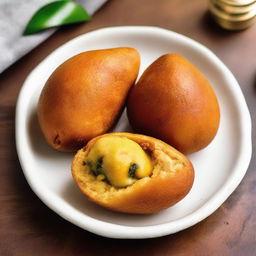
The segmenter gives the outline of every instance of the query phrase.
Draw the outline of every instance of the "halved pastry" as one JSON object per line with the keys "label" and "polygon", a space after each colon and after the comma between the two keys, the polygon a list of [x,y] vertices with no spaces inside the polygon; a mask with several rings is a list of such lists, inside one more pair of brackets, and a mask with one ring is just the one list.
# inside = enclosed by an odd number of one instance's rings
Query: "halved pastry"
{"label": "halved pastry", "polygon": [[178,151],[169,145],[157,139],[147,136],[129,133],[111,133],[93,138],[84,148],[78,151],[73,160],[72,167],[72,174],[80,190],[92,201],[106,208],[116,211],[128,213],[146,214],[153,213],[160,211],[175,204],[187,195],[193,185],[194,177],[194,170],[192,165],[188,158]]}

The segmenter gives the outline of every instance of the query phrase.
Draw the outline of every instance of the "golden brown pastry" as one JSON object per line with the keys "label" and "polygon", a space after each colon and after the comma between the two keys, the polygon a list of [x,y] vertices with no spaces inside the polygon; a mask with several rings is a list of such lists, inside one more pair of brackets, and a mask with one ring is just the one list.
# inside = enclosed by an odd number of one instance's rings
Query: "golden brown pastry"
{"label": "golden brown pastry", "polygon": [[98,204],[111,210],[128,213],[146,214],[158,212],[173,205],[185,197],[190,190],[192,186],[194,178],[194,170],[192,165],[188,158],[169,145],[159,140],[147,136],[129,133],[109,133],[92,139],[84,148],[78,151],[73,160],[72,167],[72,174],[75,181],[80,189],[89,199]]}
{"label": "golden brown pastry", "polygon": [[38,118],[43,133],[49,145],[58,150],[63,151],[75,151],[82,147],[92,138],[106,132],[114,125],[123,109],[127,94],[130,88],[133,84],[138,74],[140,62],[139,52],[132,48],[112,48],[114,49],[97,50],[85,52],[79,54],[69,59],[59,66],[52,74],[46,83],[41,93],[38,105]]}
{"label": "golden brown pastry", "polygon": [[187,60],[178,54],[167,54],[160,57],[147,68],[135,86],[130,90],[127,109],[129,121],[136,132],[146,134],[160,139],[166,142],[185,154],[195,152],[205,147],[212,141],[216,134],[219,126],[220,112],[218,102],[214,92],[206,78],[202,75],[200,71]]}

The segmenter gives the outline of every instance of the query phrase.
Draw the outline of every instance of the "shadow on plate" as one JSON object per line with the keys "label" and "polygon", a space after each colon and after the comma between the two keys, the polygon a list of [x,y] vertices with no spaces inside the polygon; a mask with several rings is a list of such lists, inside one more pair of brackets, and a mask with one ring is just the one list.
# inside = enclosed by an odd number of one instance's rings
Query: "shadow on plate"
{"label": "shadow on plate", "polygon": [[127,112],[126,108],[125,108],[116,124],[112,130],[109,131],[112,132],[134,132],[128,120],[127,113]]}
{"label": "shadow on plate", "polygon": [[[35,107],[31,112],[30,115],[28,125],[29,136],[30,144],[34,152],[44,157],[51,158],[62,157],[66,159],[67,155],[71,155],[73,153],[61,152],[55,150],[48,145],[42,133],[37,116],[36,109]],[[120,118],[117,123],[113,129],[109,131],[109,133],[114,132],[123,132],[121,131],[129,132],[133,132],[128,120],[126,113],[126,110],[124,110]]]}
{"label": "shadow on plate", "polygon": [[106,209],[94,203],[89,201],[80,191],[73,180],[70,180],[67,184],[63,186],[63,189],[61,193],[62,198],[70,205],[80,212],[92,218],[111,223],[129,226],[146,226],[156,224],[160,224],[158,220],[161,220],[161,214],[164,214],[165,210],[157,214],[147,215],[127,214],[123,213],[114,212]]}
{"label": "shadow on plate", "polygon": [[59,151],[52,149],[47,143],[42,133],[37,116],[36,109],[33,109],[30,114],[28,125],[29,137],[30,145],[33,151],[34,152],[42,157],[50,159],[63,158],[63,159],[68,158],[66,157],[72,154],[72,153],[59,152]]}

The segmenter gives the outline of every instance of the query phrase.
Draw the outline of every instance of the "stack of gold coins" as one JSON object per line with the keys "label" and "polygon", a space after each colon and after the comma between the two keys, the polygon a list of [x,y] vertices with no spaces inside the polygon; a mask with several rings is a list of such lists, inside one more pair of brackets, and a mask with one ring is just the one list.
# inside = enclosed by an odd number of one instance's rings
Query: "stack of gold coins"
{"label": "stack of gold coins", "polygon": [[213,17],[218,24],[222,27],[229,30],[240,30],[244,29],[248,27],[254,23],[256,19],[256,1],[254,0],[210,0],[210,4],[209,9]]}

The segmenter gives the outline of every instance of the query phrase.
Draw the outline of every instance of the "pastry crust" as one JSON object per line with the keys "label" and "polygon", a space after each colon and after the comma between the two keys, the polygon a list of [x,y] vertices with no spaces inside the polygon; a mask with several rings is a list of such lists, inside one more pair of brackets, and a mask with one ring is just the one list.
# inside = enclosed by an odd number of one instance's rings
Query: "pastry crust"
{"label": "pastry crust", "polygon": [[136,132],[146,134],[162,140],[171,145],[186,155],[200,150],[207,146],[214,138],[218,130],[220,119],[220,111],[217,98],[210,84],[201,72],[191,63],[179,54],[165,54],[152,63],[144,72],[135,86],[131,88],[128,98],[127,109],[127,113],[130,124]]}
{"label": "pastry crust", "polygon": [[[75,181],[80,189],[86,196],[90,200],[102,206],[111,210],[128,213],[147,214],[158,212],[173,205],[185,197],[192,187],[194,179],[194,170],[192,165],[188,158],[174,148],[159,140],[151,137],[137,134],[127,133],[113,133],[100,136],[93,139],[82,149],[78,151],[73,160],[72,167],[72,174]],[[140,144],[145,151],[150,155],[153,163],[153,168],[152,175],[138,180],[133,184],[124,188],[116,188],[105,182],[97,180],[91,173],[89,168],[84,163],[86,156],[93,145],[98,139],[108,135],[115,136],[119,136],[128,138]]]}
{"label": "pastry crust", "polygon": [[69,151],[74,152],[81,148],[91,139],[97,136],[105,133],[114,126],[120,115],[124,107],[125,101],[129,90],[137,78],[140,64],[140,57],[138,51],[133,48],[124,47],[111,49],[87,51],[74,56],[63,63],[52,73],[45,85],[41,93],[38,105],[37,111],[39,123],[46,140],[51,147],[60,151]]}

